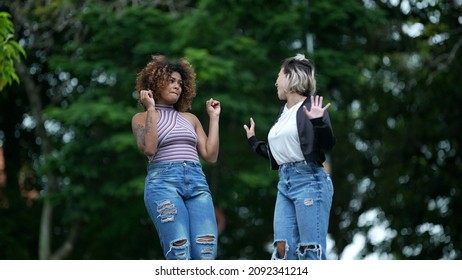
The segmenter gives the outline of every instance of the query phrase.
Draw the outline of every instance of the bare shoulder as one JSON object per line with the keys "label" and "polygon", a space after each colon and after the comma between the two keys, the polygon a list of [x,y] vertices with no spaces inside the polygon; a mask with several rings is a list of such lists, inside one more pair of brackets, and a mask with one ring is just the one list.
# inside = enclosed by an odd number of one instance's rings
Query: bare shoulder
{"label": "bare shoulder", "polygon": [[189,121],[195,126],[199,123],[199,119],[193,114],[189,112],[181,112],[180,114]]}
{"label": "bare shoulder", "polygon": [[146,122],[146,112],[140,112],[133,115],[131,125],[132,123],[132,128],[133,130],[138,127],[144,127]]}
{"label": "bare shoulder", "polygon": [[145,122],[146,114],[146,112],[139,112],[134,115],[133,114],[132,120],[132,124],[135,123],[141,122],[139,121]]}

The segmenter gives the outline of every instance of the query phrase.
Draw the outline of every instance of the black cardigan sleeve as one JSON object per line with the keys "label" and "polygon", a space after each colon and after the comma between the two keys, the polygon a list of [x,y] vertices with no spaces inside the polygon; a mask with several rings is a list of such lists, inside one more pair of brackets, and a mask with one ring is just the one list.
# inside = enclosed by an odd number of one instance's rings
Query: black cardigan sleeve
{"label": "black cardigan sleeve", "polygon": [[270,165],[270,169],[275,170],[277,170],[279,166],[278,165],[276,161],[272,155],[268,144],[267,143],[263,141],[259,141],[255,136],[251,136],[253,137],[248,138],[248,142],[250,145],[253,151],[257,153],[259,155],[267,159],[269,159]]}
{"label": "black cardigan sleeve", "polygon": [[336,139],[333,133],[332,129],[328,115],[326,117],[322,117],[311,120],[313,127],[315,135],[314,140],[315,138],[315,144],[316,148],[325,151],[329,151],[333,148],[336,143]]}
{"label": "black cardigan sleeve", "polygon": [[267,159],[269,159],[268,146],[268,144],[262,141],[260,141],[254,136],[251,137],[247,139],[253,151]]}

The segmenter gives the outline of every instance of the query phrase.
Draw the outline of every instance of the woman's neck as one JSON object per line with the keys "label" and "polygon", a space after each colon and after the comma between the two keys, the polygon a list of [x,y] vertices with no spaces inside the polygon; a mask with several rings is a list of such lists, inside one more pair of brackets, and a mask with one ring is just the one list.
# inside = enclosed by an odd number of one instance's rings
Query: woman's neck
{"label": "woman's neck", "polygon": [[297,93],[289,93],[291,94],[287,94],[287,108],[289,108],[289,109],[293,106],[301,101],[306,99],[306,96],[301,95]]}

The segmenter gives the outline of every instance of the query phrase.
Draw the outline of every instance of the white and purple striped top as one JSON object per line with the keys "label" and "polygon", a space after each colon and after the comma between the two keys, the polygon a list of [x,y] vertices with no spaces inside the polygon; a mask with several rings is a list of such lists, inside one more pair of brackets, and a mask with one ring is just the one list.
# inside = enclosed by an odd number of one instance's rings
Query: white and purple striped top
{"label": "white and purple striped top", "polygon": [[156,154],[152,156],[148,157],[149,162],[162,162],[185,161],[190,161],[199,162],[199,159],[197,149],[197,135],[191,123],[186,119],[176,110],[172,106],[160,104],[156,104],[156,109],[158,112],[160,117],[157,124],[158,134],[158,145]]}

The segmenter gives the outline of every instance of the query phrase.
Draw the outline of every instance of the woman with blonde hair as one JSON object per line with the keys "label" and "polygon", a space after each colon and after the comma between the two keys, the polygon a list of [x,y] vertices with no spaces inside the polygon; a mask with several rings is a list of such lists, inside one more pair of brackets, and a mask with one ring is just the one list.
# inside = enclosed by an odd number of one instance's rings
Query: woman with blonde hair
{"label": "woman with blonde hair", "polygon": [[250,118],[250,127],[244,125],[249,144],[256,153],[270,160],[272,169],[278,170],[279,178],[273,225],[274,231],[274,251],[271,259],[313,259],[317,260],[326,259],[326,242],[331,205],[334,191],[332,181],[324,169],[325,153],[333,148],[336,142],[327,110],[331,104],[323,105],[323,97],[314,95],[316,88],[315,70],[313,64],[302,55],[298,54],[283,61],[275,83],[279,100],[287,101],[279,111],[276,122],[270,130],[268,136],[268,143],[258,140],[255,135],[255,121]]}

